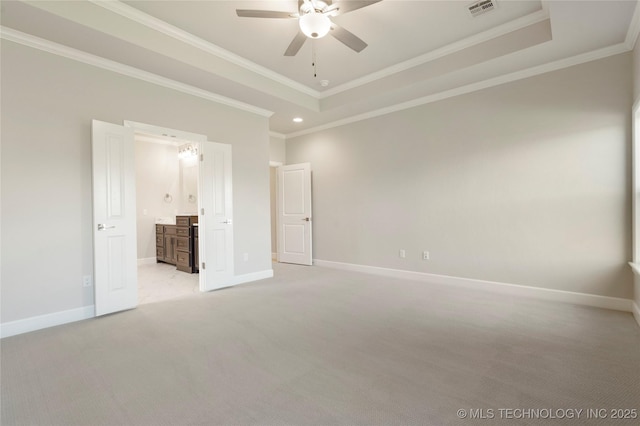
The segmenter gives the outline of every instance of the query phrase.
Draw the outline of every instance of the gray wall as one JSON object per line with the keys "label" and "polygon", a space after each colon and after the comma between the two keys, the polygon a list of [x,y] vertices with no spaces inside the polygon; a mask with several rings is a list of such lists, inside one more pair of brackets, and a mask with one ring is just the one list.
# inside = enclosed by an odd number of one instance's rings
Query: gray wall
{"label": "gray wall", "polygon": [[[137,228],[137,259],[156,258],[156,249],[155,226],[156,218],[174,217],[178,211],[178,205],[180,197],[179,160],[177,156],[178,152],[177,146],[136,140],[135,145]],[[165,201],[165,194],[170,194],[172,198],[170,203]]]}
{"label": "gray wall", "polygon": [[[287,140],[287,163],[311,162],[313,178],[314,255],[316,259],[415,271],[625,298],[632,298],[632,275],[626,263],[631,257],[630,178],[630,111],[632,92],[632,55],[628,53],[371,119]],[[420,260],[422,250],[430,251],[431,261]],[[399,259],[398,249],[406,249],[407,259]]]}
{"label": "gray wall", "polygon": [[[2,40],[1,108],[2,130],[1,185],[2,209],[1,273],[2,311],[1,321],[5,322],[92,305],[93,290],[82,286],[82,276],[92,274],[91,119],[121,124],[125,119],[207,135],[210,141],[232,144],[233,149],[234,240],[236,275],[271,270],[269,212],[269,148],[268,119],[36,50]],[[249,253],[249,262],[243,262],[242,253]]]}
{"label": "gray wall", "polygon": [[285,139],[275,136],[270,136],[270,155],[269,160],[272,161],[279,162],[284,164],[286,160],[286,143]]}

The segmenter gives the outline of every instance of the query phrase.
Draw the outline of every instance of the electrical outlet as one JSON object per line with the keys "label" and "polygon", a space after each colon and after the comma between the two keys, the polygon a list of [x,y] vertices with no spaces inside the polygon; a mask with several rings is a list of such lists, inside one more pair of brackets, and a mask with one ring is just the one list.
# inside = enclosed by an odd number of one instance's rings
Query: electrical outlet
{"label": "electrical outlet", "polygon": [[404,249],[400,249],[399,252],[399,257],[402,258],[406,258],[406,251]]}
{"label": "electrical outlet", "polygon": [[92,279],[90,275],[85,275],[87,276],[83,276],[83,287],[90,287],[92,284]]}
{"label": "electrical outlet", "polygon": [[430,258],[430,256],[429,251],[423,251],[422,259],[425,260],[429,260]]}

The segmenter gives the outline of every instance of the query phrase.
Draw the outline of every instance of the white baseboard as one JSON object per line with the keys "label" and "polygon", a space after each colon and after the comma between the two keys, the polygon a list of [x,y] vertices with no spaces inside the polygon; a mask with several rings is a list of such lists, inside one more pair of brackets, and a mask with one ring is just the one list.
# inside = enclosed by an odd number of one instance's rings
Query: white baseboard
{"label": "white baseboard", "polygon": [[630,299],[618,298],[558,290],[512,284],[466,278],[453,277],[449,276],[418,272],[351,264],[314,259],[314,265],[337,269],[346,270],[403,279],[408,279],[446,285],[451,285],[499,292],[505,294],[519,295],[533,297],[541,299],[570,303],[628,312],[640,315],[640,312],[633,311],[634,302]]}
{"label": "white baseboard", "polygon": [[270,278],[274,277],[274,273],[272,269],[266,270],[247,274],[239,275],[234,277],[231,285],[236,285],[249,282]]}
{"label": "white baseboard", "polygon": [[632,304],[633,305],[632,309],[633,311],[633,315],[635,319],[639,326],[640,326],[640,308],[637,302],[634,301]]}
{"label": "white baseboard", "polygon": [[273,257],[271,257],[273,261],[277,261],[277,253],[272,253],[271,256]]}
{"label": "white baseboard", "polygon": [[153,264],[157,263],[157,259],[156,257],[153,257],[149,258],[141,258],[137,259],[137,262],[138,266],[144,265]]}
{"label": "white baseboard", "polygon": [[95,305],[78,308],[29,318],[0,324],[0,337],[3,338],[55,326],[95,317]]}

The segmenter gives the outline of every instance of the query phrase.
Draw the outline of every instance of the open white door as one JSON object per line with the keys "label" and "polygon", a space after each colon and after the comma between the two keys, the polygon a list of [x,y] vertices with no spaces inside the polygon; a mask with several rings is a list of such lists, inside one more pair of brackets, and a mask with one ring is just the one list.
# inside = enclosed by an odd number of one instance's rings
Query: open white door
{"label": "open white door", "polygon": [[311,168],[309,163],[303,163],[278,167],[278,245],[278,262],[312,265],[311,189]]}
{"label": "open white door", "polygon": [[208,291],[233,285],[234,272],[233,245],[233,226],[232,219],[233,215],[232,192],[231,145],[208,142],[200,143],[201,151],[201,163],[199,180],[200,204],[199,228],[200,286],[200,291]]}
{"label": "open white door", "polygon": [[136,248],[137,243],[136,230],[135,165],[134,156],[133,129],[94,120],[92,124],[93,207],[94,266],[95,306],[97,316],[136,307],[138,303]]}

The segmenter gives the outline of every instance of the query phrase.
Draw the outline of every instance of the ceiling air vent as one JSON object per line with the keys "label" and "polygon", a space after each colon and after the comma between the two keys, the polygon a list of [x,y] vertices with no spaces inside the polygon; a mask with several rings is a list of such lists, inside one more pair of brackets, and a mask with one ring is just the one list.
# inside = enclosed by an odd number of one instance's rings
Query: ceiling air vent
{"label": "ceiling air vent", "polygon": [[495,0],[481,0],[471,4],[467,7],[472,17],[475,17],[490,11],[494,10],[496,6],[495,4]]}

